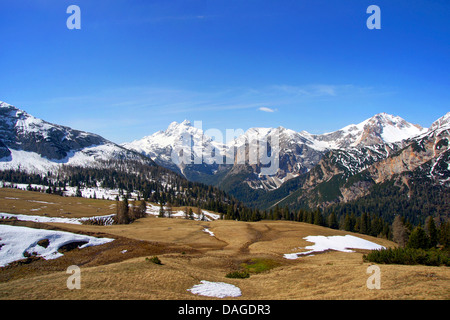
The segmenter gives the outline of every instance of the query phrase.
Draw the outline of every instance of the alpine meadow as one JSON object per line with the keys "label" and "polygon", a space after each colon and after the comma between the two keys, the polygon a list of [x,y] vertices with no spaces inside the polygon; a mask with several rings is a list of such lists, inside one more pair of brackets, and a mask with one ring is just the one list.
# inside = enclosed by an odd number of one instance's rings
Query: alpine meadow
{"label": "alpine meadow", "polygon": [[299,300],[438,300],[444,303],[450,299],[450,63],[450,3],[438,0],[402,1],[275,1],[169,0],[93,1],[18,1],[0,4],[0,39],[5,46],[0,55],[0,155],[0,300],[142,300],[153,302],[150,309],[175,317],[253,316],[280,319],[280,311],[292,312],[315,305],[295,305]]}

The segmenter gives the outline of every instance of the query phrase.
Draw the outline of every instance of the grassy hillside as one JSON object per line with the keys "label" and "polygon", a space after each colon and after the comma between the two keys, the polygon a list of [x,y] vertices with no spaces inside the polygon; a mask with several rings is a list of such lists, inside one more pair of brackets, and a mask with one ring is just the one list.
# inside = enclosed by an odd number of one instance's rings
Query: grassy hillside
{"label": "grassy hillside", "polygon": [[[366,286],[368,264],[361,259],[367,251],[345,252],[330,251],[293,260],[284,259],[283,254],[301,251],[305,246],[312,245],[304,237],[314,235],[346,235],[351,233],[299,222],[277,221],[244,222],[225,220],[207,222],[182,219],[156,218],[152,216],[140,219],[128,225],[97,226],[89,225],[47,224],[46,228],[61,229],[74,232],[111,237],[117,239],[105,245],[72,250],[55,260],[37,260],[27,264],[0,268],[0,299],[211,299],[189,293],[188,289],[204,280],[229,283],[238,286],[242,292],[242,296],[235,299],[447,299],[450,288],[450,269],[446,267],[380,265],[382,275],[381,290],[369,290]],[[59,213],[57,205],[70,207],[75,215],[92,214],[98,215],[97,209],[106,214],[113,202],[87,199],[48,198],[52,195],[0,190],[0,202],[6,209],[5,198],[21,198],[22,201],[10,202],[20,212],[32,209],[29,205],[46,206],[55,214]],[[68,276],[65,271],[69,265],[77,265],[81,268],[82,286],[80,290],[68,290],[66,284]],[[391,241],[359,234],[352,234],[387,247],[396,246]],[[246,270],[251,274],[248,278],[240,279],[226,277],[230,272]],[[151,263],[152,256],[158,256],[162,265]],[[53,207],[44,203],[24,201],[26,200],[53,202]],[[34,227],[44,227],[44,225],[35,223],[22,223]],[[204,231],[207,227],[215,236]],[[65,203],[70,200],[80,203]]]}

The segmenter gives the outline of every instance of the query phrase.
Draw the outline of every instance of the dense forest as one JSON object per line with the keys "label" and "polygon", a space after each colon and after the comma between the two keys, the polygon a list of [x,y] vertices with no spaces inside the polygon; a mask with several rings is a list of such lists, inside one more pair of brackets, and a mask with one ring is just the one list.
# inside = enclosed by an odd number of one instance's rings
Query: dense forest
{"label": "dense forest", "polygon": [[[83,188],[90,187],[99,187],[107,189],[117,189],[126,200],[133,192],[138,194],[137,200],[178,207],[193,207],[220,213],[221,219],[247,221],[272,220],[281,220],[302,222],[394,240],[393,222],[396,217],[402,218],[410,233],[416,227],[424,224],[427,217],[433,218],[439,228],[448,228],[448,219],[450,195],[448,188],[439,187],[423,181],[411,184],[409,192],[405,192],[404,187],[395,186],[394,180],[373,186],[370,194],[355,201],[335,204],[322,209],[297,208],[277,205],[269,209],[264,210],[254,207],[246,206],[224,191],[212,186],[190,181],[167,169],[137,162],[116,161],[105,163],[103,167],[93,168],[63,166],[56,172],[49,172],[45,175],[27,173],[20,170],[8,170],[0,171],[0,181],[29,185],[27,189],[62,195],[68,186],[77,188],[76,196],[82,196]],[[30,185],[37,185],[47,187],[40,190],[33,189]]]}
{"label": "dense forest", "polygon": [[44,192],[62,195],[67,187],[77,187],[77,196],[82,196],[83,188],[96,187],[107,189],[117,189],[122,197],[127,197],[133,192],[138,193],[138,198],[147,201],[165,204],[169,203],[176,207],[187,206],[198,207],[220,213],[226,213],[228,205],[238,208],[244,207],[241,203],[220,189],[199,183],[189,181],[175,173],[159,166],[151,166],[137,162],[123,162],[115,160],[104,164],[103,168],[90,168],[70,166],[63,166],[56,172],[49,172],[45,175],[39,174],[32,174],[19,170],[8,170],[0,171],[0,180],[18,184],[28,184],[30,189],[32,185],[46,186]]}
{"label": "dense forest", "polygon": [[357,215],[362,212],[369,212],[381,218],[391,224],[396,216],[399,215],[405,218],[413,225],[424,224],[426,217],[431,216],[439,220],[446,221],[449,219],[450,209],[450,188],[443,186],[434,184],[426,179],[409,179],[409,186],[397,184],[395,178],[380,184],[374,184],[370,189],[370,193],[367,195],[358,199],[344,203],[338,203],[330,206],[325,209],[325,213],[334,212],[339,216],[347,214],[353,214]]}

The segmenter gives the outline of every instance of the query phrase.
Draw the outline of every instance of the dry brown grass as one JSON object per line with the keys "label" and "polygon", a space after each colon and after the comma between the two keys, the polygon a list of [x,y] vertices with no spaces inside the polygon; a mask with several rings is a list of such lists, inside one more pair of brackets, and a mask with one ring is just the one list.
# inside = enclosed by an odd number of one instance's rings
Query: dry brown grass
{"label": "dry brown grass", "polygon": [[8,188],[0,188],[0,212],[18,214],[45,215],[51,217],[61,217],[74,218],[95,216],[112,214],[116,212],[116,206],[115,201],[82,198],[76,197],[64,197],[56,195],[21,190]]}
{"label": "dry brown grass", "polygon": [[[27,265],[6,268],[0,271],[0,299],[212,299],[195,295],[186,290],[203,280],[227,282],[238,286],[242,292],[242,296],[234,299],[266,299],[270,300],[301,299],[450,299],[450,272],[448,267],[381,265],[381,290],[369,290],[366,286],[368,264],[362,261],[363,251],[351,253],[329,252],[292,260],[283,259],[283,254],[292,252],[310,244],[301,238],[311,235],[342,235],[350,233],[302,223],[279,221],[242,222],[230,221],[205,222],[177,219],[147,217],[128,225],[101,226],[52,224],[52,228],[62,228],[69,231],[113,237],[118,239],[102,246],[70,251],[62,257],[52,261],[37,261]],[[246,279],[231,279],[225,277],[228,272],[238,269],[243,263],[255,258],[262,258],[274,261],[275,269],[252,275]],[[65,284],[69,275],[64,271],[71,263],[81,267],[81,290],[69,290]],[[385,246],[394,246],[392,242],[359,234],[355,235]],[[161,259],[163,265],[157,265],[144,259],[156,255]],[[206,226],[214,233],[215,238],[202,231]]]}

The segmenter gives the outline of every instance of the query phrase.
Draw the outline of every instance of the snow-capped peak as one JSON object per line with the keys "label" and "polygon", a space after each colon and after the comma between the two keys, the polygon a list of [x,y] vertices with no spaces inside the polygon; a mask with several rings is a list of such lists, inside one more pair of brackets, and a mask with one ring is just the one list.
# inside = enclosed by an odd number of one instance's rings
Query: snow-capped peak
{"label": "snow-capped peak", "polygon": [[[191,146],[184,146],[184,144],[187,140],[191,141],[192,150],[197,157],[202,157],[202,152],[206,150],[215,150],[221,154],[224,150],[224,144],[220,141],[215,141],[210,137],[206,135],[201,127],[193,126],[189,120],[185,120],[181,123],[175,122],[171,123],[166,130],[157,132],[142,139],[127,143],[122,144],[123,147],[133,150],[151,158],[159,164],[172,166],[172,152],[175,148],[180,147],[182,148]],[[212,160],[207,157],[203,157],[203,163],[211,162]]]}
{"label": "snow-capped peak", "polygon": [[62,164],[88,166],[98,165],[100,160],[123,159],[144,159],[143,157],[131,151],[125,149],[97,135],[48,122],[33,116],[5,102],[0,102],[0,140],[2,145],[0,149],[0,170],[20,167],[23,170],[38,173],[46,172],[58,167]]}
{"label": "snow-capped peak", "polygon": [[431,131],[440,128],[449,127],[450,129],[450,112],[449,112],[445,114],[445,115],[433,122],[429,130]]}
{"label": "snow-capped peak", "polygon": [[397,142],[419,135],[427,130],[418,125],[411,124],[402,118],[398,116],[391,115],[383,112],[375,115],[357,124],[351,124],[337,131],[315,136],[317,140],[329,143],[329,149],[335,149],[362,146],[366,146],[383,143],[392,143]]}
{"label": "snow-capped peak", "polygon": [[0,108],[1,108],[11,107],[12,106],[7,103],[2,101],[0,101],[0,102]]}
{"label": "snow-capped peak", "polygon": [[175,121],[174,121],[168,126],[168,130],[172,130],[176,128],[191,127],[192,125],[190,121],[186,119],[185,120],[179,123]]}

